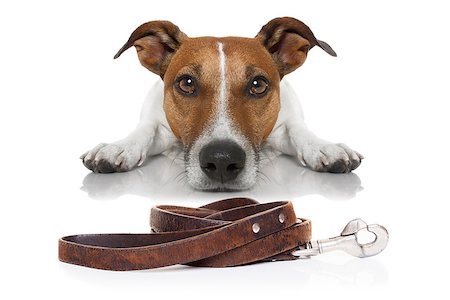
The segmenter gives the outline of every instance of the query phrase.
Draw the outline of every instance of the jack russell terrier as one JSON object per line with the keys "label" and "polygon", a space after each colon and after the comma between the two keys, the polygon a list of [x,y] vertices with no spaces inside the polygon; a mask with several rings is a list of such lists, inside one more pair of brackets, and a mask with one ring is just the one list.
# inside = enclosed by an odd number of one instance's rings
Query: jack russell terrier
{"label": "jack russell terrier", "polygon": [[318,138],[304,124],[301,106],[292,88],[282,78],[302,65],[310,49],[317,46],[332,56],[336,56],[334,50],[325,42],[317,40],[308,26],[296,19],[285,17],[274,19],[264,26],[255,38],[229,37],[220,38],[212,37],[190,38],[169,21],[152,21],[138,27],[114,58],[118,57],[131,46],[135,47],[141,64],[150,71],[159,75],[164,80],[156,83],[149,93],[142,109],[140,122],[136,129],[125,138],[110,144],[102,143],[81,156],[84,165],[92,171],[101,173],[124,172],[142,165],[148,157],[166,152],[174,148],[183,149],[186,178],[190,185],[200,190],[241,190],[250,188],[257,180],[261,150],[268,149],[296,157],[302,165],[318,172],[346,173],[358,167],[364,157],[344,144],[334,144]]}

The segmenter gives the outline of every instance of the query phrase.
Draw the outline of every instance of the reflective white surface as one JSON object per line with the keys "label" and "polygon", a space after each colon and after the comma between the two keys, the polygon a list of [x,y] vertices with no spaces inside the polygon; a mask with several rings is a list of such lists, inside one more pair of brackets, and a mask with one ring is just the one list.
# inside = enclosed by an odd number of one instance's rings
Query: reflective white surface
{"label": "reflective white surface", "polygon": [[[448,295],[449,246],[448,229],[450,162],[448,158],[450,120],[448,79],[450,41],[447,37],[450,25],[445,1],[308,1],[253,1],[201,3],[196,1],[42,1],[3,1],[0,10],[0,158],[1,299],[266,299],[390,299],[419,298],[442,299]],[[91,173],[81,165],[79,155],[100,142],[110,142],[125,136],[136,124],[143,99],[150,85],[159,78],[140,66],[133,49],[116,60],[111,59],[136,26],[148,20],[170,19],[189,35],[254,36],[270,18],[288,15],[297,17],[310,26],[316,36],[332,45],[339,57],[333,58],[313,47],[301,69],[288,75],[303,104],[307,124],[317,135],[334,142],[344,142],[367,157],[354,173],[343,175],[315,173],[301,167],[292,159],[283,156],[262,168],[265,175],[253,189],[239,193],[207,193],[191,190],[179,174],[183,168],[162,157],[153,158],[144,167],[128,173],[100,175]],[[157,204],[199,206],[211,201],[236,195],[248,196],[261,201],[292,200],[298,217],[312,219],[314,240],[338,235],[349,220],[359,217],[369,223],[378,223],[388,228],[390,239],[386,251],[365,260],[334,252],[308,260],[258,264],[237,268],[210,269],[179,266],[139,272],[107,272],[64,264],[57,260],[57,239],[62,236],[81,233],[147,232],[150,207]]]}
{"label": "reflective white surface", "polygon": [[264,164],[261,168],[257,184],[250,190],[238,192],[204,192],[193,189],[186,181],[183,162],[177,162],[165,156],[161,155],[149,159],[145,165],[129,172],[123,173],[103,174],[89,173],[84,177],[81,189],[87,193],[90,198],[107,200],[129,195],[135,195],[160,201],[166,201],[172,199],[181,199],[195,201],[214,198],[218,199],[243,195],[262,201],[270,201],[276,199],[290,199],[312,195],[319,195],[330,199],[339,200],[352,199],[362,188],[361,181],[356,173],[341,174],[321,173],[315,172],[301,166],[297,161],[287,156],[280,156]]}

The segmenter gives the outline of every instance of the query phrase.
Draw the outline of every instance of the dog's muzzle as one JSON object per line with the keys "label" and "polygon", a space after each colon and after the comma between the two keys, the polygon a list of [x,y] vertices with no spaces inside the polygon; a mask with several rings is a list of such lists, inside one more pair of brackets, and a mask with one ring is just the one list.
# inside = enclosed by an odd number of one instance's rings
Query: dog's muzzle
{"label": "dog's muzzle", "polygon": [[217,141],[213,141],[202,148],[199,154],[199,160],[202,171],[211,179],[223,183],[234,180],[244,168],[246,160],[246,153],[239,145],[232,141],[226,140],[219,140]]}

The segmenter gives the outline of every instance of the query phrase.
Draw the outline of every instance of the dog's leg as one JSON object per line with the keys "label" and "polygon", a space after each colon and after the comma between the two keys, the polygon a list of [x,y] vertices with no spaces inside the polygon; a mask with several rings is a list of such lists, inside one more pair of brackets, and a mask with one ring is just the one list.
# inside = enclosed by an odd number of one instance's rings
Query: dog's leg
{"label": "dog's leg", "polygon": [[302,121],[286,122],[287,136],[292,147],[289,152],[297,157],[302,165],[310,168],[313,170],[321,172],[342,173],[347,173],[357,168],[360,164],[363,156],[346,145],[342,143],[335,144],[321,139],[311,132]]}
{"label": "dog's leg", "polygon": [[302,165],[316,171],[338,173],[345,173],[355,169],[360,165],[363,156],[344,144],[340,143],[335,144],[319,138],[307,128],[303,120],[303,112],[297,96],[292,88],[285,79],[280,83],[281,95],[281,108],[276,126],[268,139],[269,144],[276,149],[285,154],[297,157]]}
{"label": "dog's leg", "polygon": [[128,171],[143,164],[147,157],[161,153],[169,148],[176,141],[166,121],[162,105],[163,98],[162,89],[162,83],[157,83],[151,90],[143,106],[141,114],[141,120],[136,129],[125,138],[112,143],[101,143],[81,156],[82,161],[87,168],[95,172],[101,173],[122,172]]}
{"label": "dog's leg", "polygon": [[158,125],[150,123],[143,123],[141,122],[136,129],[125,138],[112,143],[101,143],[81,156],[84,164],[88,169],[98,173],[125,172],[143,164],[145,160],[148,156],[155,155],[163,152],[166,148],[162,140],[157,135],[158,130]]}

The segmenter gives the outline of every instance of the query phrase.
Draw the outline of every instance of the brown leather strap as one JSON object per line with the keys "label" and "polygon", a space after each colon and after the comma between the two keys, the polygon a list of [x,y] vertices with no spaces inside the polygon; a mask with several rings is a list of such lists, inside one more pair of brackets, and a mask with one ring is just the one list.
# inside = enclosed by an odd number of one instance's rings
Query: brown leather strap
{"label": "brown leather strap", "polygon": [[196,266],[223,267],[241,265],[269,259],[274,260],[294,259],[289,252],[311,240],[311,224],[309,220],[297,219],[291,202],[274,202],[262,204],[247,198],[234,198],[219,201],[197,208],[174,206],[157,206],[152,208],[150,222],[153,233],[143,234],[92,234],[67,236],[59,239],[59,259],[64,262],[94,268],[110,270],[134,270],[155,268],[178,264],[186,264]]}

